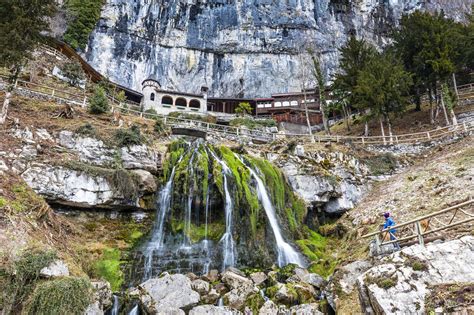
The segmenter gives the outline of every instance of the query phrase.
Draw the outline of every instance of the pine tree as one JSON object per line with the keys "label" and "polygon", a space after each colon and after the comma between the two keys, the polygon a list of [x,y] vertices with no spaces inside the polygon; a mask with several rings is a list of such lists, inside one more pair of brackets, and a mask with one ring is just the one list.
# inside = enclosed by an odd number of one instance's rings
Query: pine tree
{"label": "pine tree", "polygon": [[109,110],[109,106],[108,101],[105,90],[102,87],[98,86],[95,89],[94,94],[91,98],[89,103],[89,107],[88,109],[91,114],[101,114],[106,112]]}
{"label": "pine tree", "polygon": [[361,111],[365,112],[364,118],[365,120],[365,135],[368,135],[368,121],[370,118],[370,109],[367,103],[357,102],[356,95],[354,90],[357,85],[360,73],[374,57],[376,54],[376,49],[365,41],[356,39],[355,36],[351,36],[347,43],[340,50],[341,55],[340,64],[340,72],[336,76],[333,85],[333,90],[338,90],[345,98],[350,105],[356,107]]}
{"label": "pine tree", "polygon": [[357,83],[354,90],[355,106],[361,108],[370,108],[371,116],[378,119],[380,123],[382,136],[384,136],[384,131],[383,122],[388,122],[390,137],[392,136],[391,127],[391,115],[396,115],[404,111],[410,101],[409,94],[412,83],[411,74],[405,71],[403,66],[391,53],[377,53],[358,75]]}
{"label": "pine tree", "polygon": [[48,30],[48,20],[54,13],[56,8],[54,0],[0,0],[0,65],[9,69],[11,74],[9,80],[9,84],[0,115],[0,124],[4,123],[6,119],[11,95],[16,81],[22,68],[26,63],[32,52],[42,38],[41,33]]}

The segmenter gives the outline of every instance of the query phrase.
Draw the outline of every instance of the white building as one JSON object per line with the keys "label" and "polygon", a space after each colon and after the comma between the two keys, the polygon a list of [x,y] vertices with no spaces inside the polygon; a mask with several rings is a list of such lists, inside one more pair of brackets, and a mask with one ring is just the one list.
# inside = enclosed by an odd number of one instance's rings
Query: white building
{"label": "white building", "polygon": [[201,87],[202,94],[195,94],[173,91],[163,90],[160,84],[156,79],[148,78],[142,82],[142,91],[143,95],[142,102],[143,110],[154,109],[159,114],[164,114],[166,115],[172,112],[181,111],[203,113],[207,113],[207,87]]}

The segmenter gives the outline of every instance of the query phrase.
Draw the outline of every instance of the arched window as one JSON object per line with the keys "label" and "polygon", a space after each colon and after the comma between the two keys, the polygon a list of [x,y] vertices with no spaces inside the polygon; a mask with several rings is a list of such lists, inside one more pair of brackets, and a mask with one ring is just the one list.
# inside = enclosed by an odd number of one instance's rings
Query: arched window
{"label": "arched window", "polygon": [[176,99],[175,104],[177,106],[185,107],[187,106],[187,102],[185,98],[180,97]]}
{"label": "arched window", "polygon": [[172,97],[168,96],[163,96],[162,101],[162,105],[171,105],[169,106],[173,105],[173,101]]}
{"label": "arched window", "polygon": [[194,108],[195,108],[199,109],[201,104],[199,104],[201,103],[197,100],[194,99],[190,101],[189,107]]}
{"label": "arched window", "polygon": [[151,93],[150,98],[151,101],[154,101],[155,99],[155,93]]}

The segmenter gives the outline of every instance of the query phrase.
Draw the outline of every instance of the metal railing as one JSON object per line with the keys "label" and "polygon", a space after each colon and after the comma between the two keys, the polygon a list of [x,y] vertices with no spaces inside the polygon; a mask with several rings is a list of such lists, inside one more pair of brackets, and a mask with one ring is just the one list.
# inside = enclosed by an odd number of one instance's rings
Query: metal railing
{"label": "metal railing", "polygon": [[[400,224],[375,232],[362,236],[362,238],[367,238],[374,237],[376,250],[376,253],[383,253],[383,247],[393,244],[399,244],[411,240],[416,240],[420,245],[424,245],[426,236],[444,230],[463,224],[470,222],[474,220],[474,200],[472,195],[469,200],[457,204],[439,211],[423,216],[414,219],[404,223]],[[396,230],[395,234],[390,232]]]}

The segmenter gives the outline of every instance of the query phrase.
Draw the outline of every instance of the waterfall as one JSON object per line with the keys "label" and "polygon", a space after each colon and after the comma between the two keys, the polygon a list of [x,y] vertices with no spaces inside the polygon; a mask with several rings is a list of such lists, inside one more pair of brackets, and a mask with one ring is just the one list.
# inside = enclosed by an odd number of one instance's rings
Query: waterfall
{"label": "waterfall", "polygon": [[[255,179],[257,183],[257,190],[258,198],[262,204],[268,219],[276,240],[278,255],[278,263],[279,267],[292,263],[293,263],[303,267],[303,263],[298,253],[291,245],[284,241],[277,219],[275,210],[265,186],[264,182],[262,180],[250,166],[246,166],[252,175]],[[245,165],[240,157],[236,155],[237,158]]]}
{"label": "waterfall", "polygon": [[182,249],[190,249],[191,242],[189,238],[191,227],[192,204],[194,196],[194,170],[193,163],[197,150],[197,146],[193,153],[189,162],[188,169],[190,181],[189,184],[189,188],[185,210],[185,215],[183,233],[183,242]]}
{"label": "waterfall", "polygon": [[205,253],[206,251],[206,261],[204,265],[203,272],[203,274],[207,274],[209,271],[209,267],[211,262],[208,237],[208,222],[209,218],[210,200],[210,189],[208,184],[208,187],[206,195],[205,218],[205,238],[203,242],[204,248]]}
{"label": "waterfall", "polygon": [[[172,170],[171,174],[164,188],[160,191],[159,196],[159,209],[151,239],[147,244],[146,248],[144,252],[145,259],[144,274],[144,281],[152,277],[152,266],[153,256],[154,252],[162,248],[163,244],[164,234],[164,225],[166,214],[170,208],[173,184],[176,166],[174,166]],[[181,161],[182,157],[179,157],[178,163]]]}
{"label": "waterfall", "polygon": [[223,261],[222,270],[225,270],[227,267],[234,266],[235,262],[234,246],[234,242],[232,234],[233,226],[232,218],[233,212],[233,204],[232,200],[228,186],[228,181],[227,176],[231,175],[231,171],[225,162],[217,157],[213,151],[209,150],[214,159],[222,166],[223,178],[223,182],[225,197],[225,226],[226,224],[225,232],[220,241],[223,243]]}
{"label": "waterfall", "polygon": [[134,306],[128,314],[129,315],[138,315],[139,313],[139,308],[138,304]]}
{"label": "waterfall", "polygon": [[120,304],[119,297],[117,295],[113,295],[113,304],[110,315],[119,315]]}

